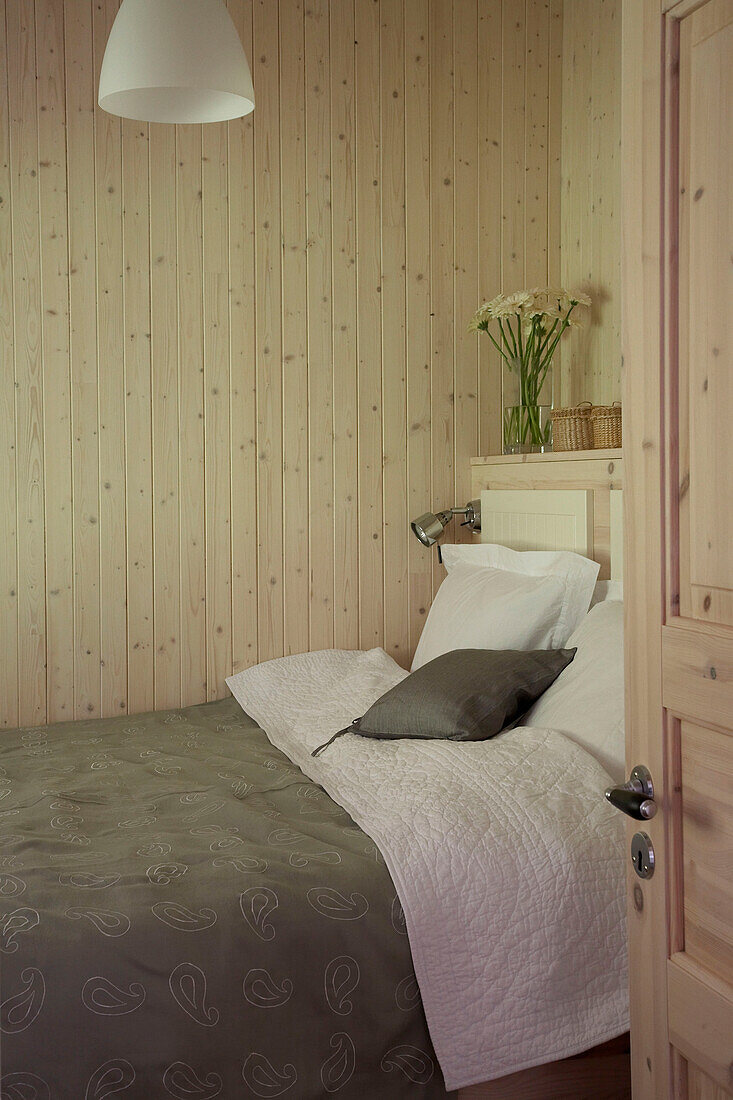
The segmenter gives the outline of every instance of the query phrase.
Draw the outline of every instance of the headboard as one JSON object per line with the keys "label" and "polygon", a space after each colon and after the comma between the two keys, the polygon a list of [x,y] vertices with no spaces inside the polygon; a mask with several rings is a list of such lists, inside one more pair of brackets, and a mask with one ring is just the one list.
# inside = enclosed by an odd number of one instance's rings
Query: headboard
{"label": "headboard", "polygon": [[623,575],[623,520],[622,503],[623,463],[621,450],[589,452],[560,452],[544,455],[499,456],[472,459],[472,497],[482,496],[482,542],[498,542],[519,550],[542,549],[568,549],[592,558],[600,563],[599,579],[621,579]]}

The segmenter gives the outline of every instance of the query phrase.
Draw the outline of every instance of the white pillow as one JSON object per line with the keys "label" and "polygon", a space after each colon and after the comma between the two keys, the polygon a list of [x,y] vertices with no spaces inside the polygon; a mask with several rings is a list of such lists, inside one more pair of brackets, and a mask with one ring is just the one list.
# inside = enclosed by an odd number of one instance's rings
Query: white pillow
{"label": "white pillow", "polygon": [[435,598],[418,644],[412,666],[412,671],[450,650],[470,648],[523,650],[561,648],[587,611],[599,567],[597,563],[570,552],[517,552],[495,544],[448,545],[443,548],[443,560],[448,573]]}
{"label": "white pillow", "polygon": [[623,602],[607,599],[593,607],[568,640],[567,647],[578,647],[573,661],[522,718],[522,725],[555,729],[565,734],[592,754],[606,769],[615,782],[625,779],[624,682],[623,651]]}
{"label": "white pillow", "polygon": [[623,600],[623,581],[619,580],[598,580],[595,586],[590,606],[592,608],[599,603],[606,600]]}

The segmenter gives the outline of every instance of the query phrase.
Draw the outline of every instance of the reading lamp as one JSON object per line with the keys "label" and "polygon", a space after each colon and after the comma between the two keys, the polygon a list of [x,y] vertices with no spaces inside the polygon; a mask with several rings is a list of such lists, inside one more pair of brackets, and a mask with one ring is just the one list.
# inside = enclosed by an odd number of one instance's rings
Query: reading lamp
{"label": "reading lamp", "polygon": [[427,547],[433,546],[442,534],[445,528],[452,520],[455,515],[462,515],[466,517],[461,525],[470,527],[472,531],[477,532],[481,530],[481,511],[480,498],[468,502],[464,508],[455,507],[434,513],[429,512],[422,515],[411,523],[412,530],[421,543]]}

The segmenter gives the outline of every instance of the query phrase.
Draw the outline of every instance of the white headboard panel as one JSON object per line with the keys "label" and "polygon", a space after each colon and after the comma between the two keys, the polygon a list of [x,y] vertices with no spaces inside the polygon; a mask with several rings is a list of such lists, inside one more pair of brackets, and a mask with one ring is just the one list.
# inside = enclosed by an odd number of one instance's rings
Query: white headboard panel
{"label": "white headboard panel", "polygon": [[522,549],[572,549],[599,562],[599,579],[621,579],[623,550],[622,510],[623,460],[621,451],[599,451],[499,456],[472,459],[471,497],[482,496],[485,519],[483,523],[482,540],[499,542]]}
{"label": "white headboard panel", "polygon": [[519,551],[536,550],[561,550],[572,551],[586,557],[593,557],[593,492],[588,490],[504,490],[484,490],[481,494],[481,541],[502,544]]}

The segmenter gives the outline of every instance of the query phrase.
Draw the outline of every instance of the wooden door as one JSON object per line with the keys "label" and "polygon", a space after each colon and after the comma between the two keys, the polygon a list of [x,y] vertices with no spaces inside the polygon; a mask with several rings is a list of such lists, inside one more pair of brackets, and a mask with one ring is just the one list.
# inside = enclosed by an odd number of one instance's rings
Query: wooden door
{"label": "wooden door", "polygon": [[652,773],[659,812],[647,825],[630,821],[629,838],[640,827],[651,837],[656,857],[654,876],[642,881],[629,865],[630,982],[634,1097],[714,1099],[733,1096],[733,199],[733,0],[624,0],[624,42],[624,433],[626,480],[627,753],[629,766],[646,763]]}

